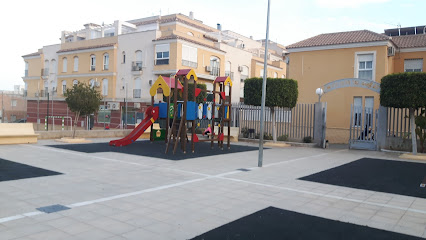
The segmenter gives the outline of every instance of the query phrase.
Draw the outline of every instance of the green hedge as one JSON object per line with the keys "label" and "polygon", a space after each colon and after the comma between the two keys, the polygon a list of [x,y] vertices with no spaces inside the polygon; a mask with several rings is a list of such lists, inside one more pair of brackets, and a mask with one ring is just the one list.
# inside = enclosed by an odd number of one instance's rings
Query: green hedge
{"label": "green hedge", "polygon": [[[270,107],[287,107],[292,108],[296,106],[298,95],[298,82],[292,79],[272,78],[267,79],[266,93],[265,106]],[[251,78],[244,81],[244,103],[250,105],[261,106],[262,86],[263,78]]]}
{"label": "green hedge", "polygon": [[382,78],[380,88],[381,86],[380,95],[380,104],[385,107],[406,108],[413,108],[415,109],[426,106],[426,73],[417,73],[410,72],[406,73],[402,73],[392,74],[386,76]]}

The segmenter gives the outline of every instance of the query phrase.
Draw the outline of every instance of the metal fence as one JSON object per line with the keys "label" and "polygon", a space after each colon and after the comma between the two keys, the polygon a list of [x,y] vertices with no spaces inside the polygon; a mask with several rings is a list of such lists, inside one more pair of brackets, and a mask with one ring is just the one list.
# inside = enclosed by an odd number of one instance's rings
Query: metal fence
{"label": "metal fence", "polygon": [[[387,137],[404,138],[410,138],[410,128],[409,109],[407,108],[387,108],[387,127],[386,125],[387,133]],[[422,108],[415,110],[414,115],[414,116],[418,116],[421,114],[422,110],[425,111],[425,108],[421,109]]]}
{"label": "metal fence", "polygon": [[[314,129],[314,104],[297,104],[293,109],[285,108],[275,108],[275,114],[277,137],[284,136],[291,139],[302,139],[305,137],[309,136],[313,137]],[[241,135],[246,131],[253,132],[257,137],[260,133],[260,119],[261,107],[242,104],[243,103],[233,104],[231,113],[232,115],[231,127],[239,127],[240,133]],[[272,136],[272,128],[273,130],[271,112],[270,108],[265,108],[265,133]]]}

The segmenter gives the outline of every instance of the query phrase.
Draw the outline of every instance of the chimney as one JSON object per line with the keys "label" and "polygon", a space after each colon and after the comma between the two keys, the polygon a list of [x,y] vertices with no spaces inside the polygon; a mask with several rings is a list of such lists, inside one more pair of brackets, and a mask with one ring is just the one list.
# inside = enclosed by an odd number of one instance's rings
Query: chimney
{"label": "chimney", "polygon": [[220,23],[217,23],[217,30],[222,31],[222,28]]}
{"label": "chimney", "polygon": [[191,10],[189,13],[189,18],[192,20],[194,20],[194,14]]}

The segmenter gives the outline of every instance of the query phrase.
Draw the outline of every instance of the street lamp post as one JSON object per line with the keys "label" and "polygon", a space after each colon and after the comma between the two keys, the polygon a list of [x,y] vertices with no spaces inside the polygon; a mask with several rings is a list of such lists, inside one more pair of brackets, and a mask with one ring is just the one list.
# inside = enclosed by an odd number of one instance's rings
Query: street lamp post
{"label": "street lamp post", "polygon": [[323,89],[321,88],[317,88],[316,91],[316,93],[319,97],[319,101],[317,102],[321,102],[321,97],[324,93]]}

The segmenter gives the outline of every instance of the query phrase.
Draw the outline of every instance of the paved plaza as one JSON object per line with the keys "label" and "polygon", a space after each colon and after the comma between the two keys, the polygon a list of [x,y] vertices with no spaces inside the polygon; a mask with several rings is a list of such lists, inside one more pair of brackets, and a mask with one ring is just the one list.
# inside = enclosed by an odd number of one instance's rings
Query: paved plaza
{"label": "paved plaza", "polygon": [[[215,149],[225,153],[185,159],[173,160],[135,154],[126,154],[122,149],[118,152],[86,152],[48,146],[61,144],[50,139],[29,145],[0,145],[0,159],[51,171],[58,174],[4,181],[0,181],[0,239],[91,239],[191,239],[229,223],[270,207],[343,222],[419,237],[426,238],[426,198],[401,195],[300,180],[300,178],[366,158],[403,161],[394,153],[349,150],[344,148],[323,149],[298,147],[277,148],[271,147],[264,150],[264,166],[258,169],[256,144],[238,143],[238,148],[246,150],[226,153],[227,150]],[[96,139],[95,143],[108,143],[109,139]],[[146,141],[141,144],[152,144]]]}

